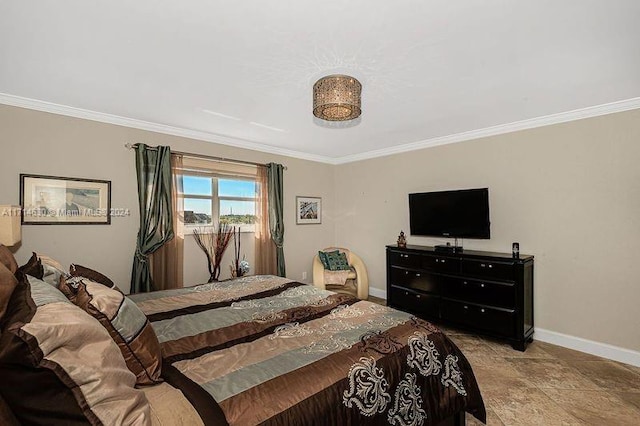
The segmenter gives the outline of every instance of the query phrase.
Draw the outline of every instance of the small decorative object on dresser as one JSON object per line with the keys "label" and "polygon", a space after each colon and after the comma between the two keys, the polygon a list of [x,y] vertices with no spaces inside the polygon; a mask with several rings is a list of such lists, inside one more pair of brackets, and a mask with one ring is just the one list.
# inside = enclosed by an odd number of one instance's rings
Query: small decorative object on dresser
{"label": "small decorative object on dresser", "polygon": [[387,306],[412,312],[430,320],[467,329],[474,332],[508,340],[515,349],[524,351],[528,342],[532,339],[534,323],[533,312],[533,287],[534,257],[522,254],[516,260],[511,253],[500,253],[466,250],[462,253],[437,253],[433,247],[414,246],[410,245],[405,248],[388,245],[387,250]]}
{"label": "small decorative object on dresser", "polygon": [[296,199],[296,224],[321,224],[322,212],[322,200],[318,197],[308,197],[298,196]]}
{"label": "small decorative object on dresser", "polygon": [[520,251],[518,242],[513,242],[512,245],[512,255],[515,259],[519,258],[519,253]]}
{"label": "small decorative object on dresser", "polygon": [[397,241],[397,246],[402,248],[406,247],[407,244],[405,235],[403,231],[401,231]]}

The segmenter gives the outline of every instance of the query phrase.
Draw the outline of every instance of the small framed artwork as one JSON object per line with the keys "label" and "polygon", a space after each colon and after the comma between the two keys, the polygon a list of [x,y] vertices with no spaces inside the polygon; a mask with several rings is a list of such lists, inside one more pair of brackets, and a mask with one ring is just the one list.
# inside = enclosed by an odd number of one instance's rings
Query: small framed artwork
{"label": "small framed artwork", "polygon": [[298,196],[296,199],[296,224],[321,224],[322,212],[322,200],[318,197],[308,197]]}
{"label": "small framed artwork", "polygon": [[111,224],[111,181],[49,176],[20,174],[20,203],[22,207],[22,224],[42,225],[63,224],[69,225],[88,224]]}

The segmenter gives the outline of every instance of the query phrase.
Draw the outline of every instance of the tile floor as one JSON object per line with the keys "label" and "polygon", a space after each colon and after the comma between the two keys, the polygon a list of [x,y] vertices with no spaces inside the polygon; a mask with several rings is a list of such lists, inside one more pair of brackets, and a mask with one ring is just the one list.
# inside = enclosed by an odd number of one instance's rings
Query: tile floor
{"label": "tile floor", "polygon": [[[487,425],[519,425],[592,425],[603,426],[626,425],[635,426],[640,424],[640,368],[623,364],[550,344],[536,341],[530,344],[525,352],[514,351],[511,346],[502,342],[445,327],[441,327],[463,352],[473,367],[487,410]],[[482,425],[479,421],[468,415],[467,426]],[[372,302],[384,304],[384,299],[370,298]]]}

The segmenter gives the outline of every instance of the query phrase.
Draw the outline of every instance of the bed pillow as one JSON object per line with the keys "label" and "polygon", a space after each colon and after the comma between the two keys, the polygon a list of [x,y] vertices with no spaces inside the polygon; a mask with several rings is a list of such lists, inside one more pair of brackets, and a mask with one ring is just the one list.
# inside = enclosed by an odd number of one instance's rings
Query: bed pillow
{"label": "bed pillow", "polygon": [[37,424],[61,422],[68,425],[87,424],[149,424],[149,406],[143,392],[134,388],[135,377],[127,368],[124,360],[116,345],[99,322],[68,300],[58,289],[38,279],[19,274],[17,287],[13,293],[6,315],[0,323],[0,394],[8,404],[21,424]]}
{"label": "bed pillow", "polygon": [[43,275],[42,280],[56,287],[58,287],[60,281],[60,277],[67,275],[65,268],[57,261],[47,256],[36,253],[43,267]]}
{"label": "bed pillow", "polygon": [[161,372],[162,358],[160,345],[156,335],[147,318],[134,302],[124,295],[117,287],[109,288],[102,284],[80,277],[67,279],[63,278],[60,283],[61,289],[70,300],[98,320],[107,330],[120,349],[128,367],[136,376],[136,385],[151,385],[162,382],[160,376]]}
{"label": "bed pillow", "polygon": [[0,263],[0,319],[4,316],[15,288],[17,286],[18,282],[14,274],[2,263]]}
{"label": "bed pillow", "polygon": [[326,253],[327,261],[329,265],[329,270],[332,271],[349,270],[350,268],[345,252],[335,251],[337,252],[330,252]]}
{"label": "bed pillow", "polygon": [[4,400],[0,394],[0,425],[7,426],[20,426],[20,424],[16,418],[12,411],[8,405]]}
{"label": "bed pillow", "polygon": [[10,271],[15,274],[18,268],[18,265],[15,258],[10,250],[5,246],[0,244],[0,264],[2,264]]}
{"label": "bed pillow", "polygon": [[73,277],[83,277],[106,286],[110,288],[114,288],[116,287],[113,281],[101,273],[86,267],[75,264],[70,265],[70,275]]}
{"label": "bed pillow", "polygon": [[31,257],[26,264],[19,267],[18,270],[23,273],[39,279],[42,279],[44,275],[44,268],[40,260],[35,252],[33,252]]}

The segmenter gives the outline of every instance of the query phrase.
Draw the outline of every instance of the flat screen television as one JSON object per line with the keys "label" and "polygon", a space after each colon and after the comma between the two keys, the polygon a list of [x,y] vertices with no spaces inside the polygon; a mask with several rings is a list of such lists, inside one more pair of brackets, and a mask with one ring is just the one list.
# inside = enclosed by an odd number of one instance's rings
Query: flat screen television
{"label": "flat screen television", "polygon": [[411,234],[417,236],[426,236],[460,238],[490,239],[490,224],[488,188],[430,192],[409,194],[410,228]]}

